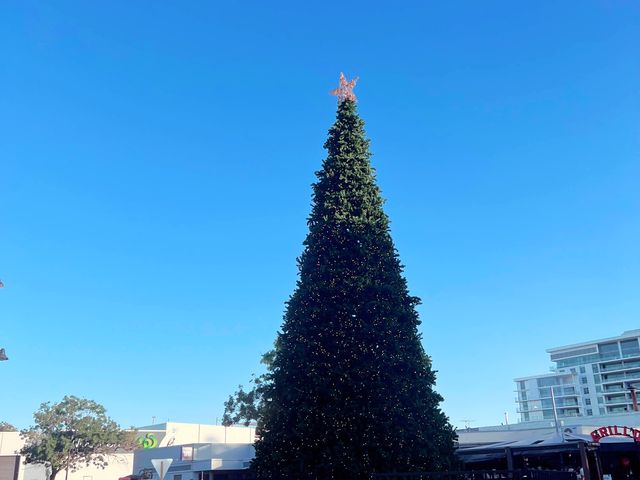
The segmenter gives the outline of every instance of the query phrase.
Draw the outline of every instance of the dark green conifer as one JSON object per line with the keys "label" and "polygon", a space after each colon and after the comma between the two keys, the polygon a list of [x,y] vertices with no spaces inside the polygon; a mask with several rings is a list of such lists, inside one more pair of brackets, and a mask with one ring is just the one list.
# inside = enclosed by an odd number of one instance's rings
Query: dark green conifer
{"label": "dark green conifer", "polygon": [[313,187],[313,201],[304,252],[299,259],[299,278],[295,291],[288,302],[275,356],[264,392],[260,434],[253,466],[260,478],[367,480],[373,472],[402,472],[444,470],[453,462],[455,432],[440,408],[441,396],[434,390],[435,376],[430,359],[423,349],[417,328],[420,323],[416,309],[420,299],[409,294],[400,262],[389,231],[389,221],[383,210],[383,202],[370,161],[369,143],[353,100],[347,98],[339,104],[336,121],[325,144],[328,155]]}

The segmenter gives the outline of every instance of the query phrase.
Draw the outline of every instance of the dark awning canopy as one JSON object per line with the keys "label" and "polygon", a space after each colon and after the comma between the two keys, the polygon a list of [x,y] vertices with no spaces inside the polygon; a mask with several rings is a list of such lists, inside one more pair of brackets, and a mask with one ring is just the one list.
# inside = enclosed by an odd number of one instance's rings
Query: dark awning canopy
{"label": "dark awning canopy", "polygon": [[459,448],[456,453],[464,462],[477,462],[502,459],[505,458],[507,449],[510,449],[513,456],[541,455],[571,451],[578,451],[581,443],[592,445],[591,438],[585,435],[573,434],[553,434],[544,434],[530,437],[525,439],[519,440],[500,442],[487,445],[464,448]]}

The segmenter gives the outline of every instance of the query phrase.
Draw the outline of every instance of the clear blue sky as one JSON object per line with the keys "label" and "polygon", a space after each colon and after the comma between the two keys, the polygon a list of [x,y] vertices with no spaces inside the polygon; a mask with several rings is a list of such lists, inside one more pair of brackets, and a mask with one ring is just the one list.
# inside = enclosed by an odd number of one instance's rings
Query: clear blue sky
{"label": "clear blue sky", "polygon": [[612,335],[640,326],[640,161],[640,3],[629,0],[513,2],[515,1],[409,1],[391,9],[389,2],[130,2],[5,2],[0,9],[0,275],[6,286],[0,293],[0,343],[12,359],[0,365],[0,418],[26,428],[37,405],[73,394],[99,400],[123,426],[147,424],[152,419],[208,423],[221,416],[223,399],[257,370],[259,355],[270,348],[296,278],[295,257],[301,253],[310,203],[310,186],[325,154],[322,145],[335,114],[335,98],[328,95],[342,70],[361,79],[356,90],[374,154],[373,159],[412,294],[420,296],[425,349],[432,355],[446,411],[456,426],[500,423],[505,410],[516,420],[512,378],[548,370],[545,348]]}

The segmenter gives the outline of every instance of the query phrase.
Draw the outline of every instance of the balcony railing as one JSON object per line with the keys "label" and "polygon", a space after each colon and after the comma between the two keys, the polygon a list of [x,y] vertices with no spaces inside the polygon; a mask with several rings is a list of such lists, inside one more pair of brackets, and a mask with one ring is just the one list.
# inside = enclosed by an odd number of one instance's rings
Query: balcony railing
{"label": "balcony railing", "polygon": [[603,393],[609,393],[622,392],[626,390],[626,389],[620,386],[608,386],[603,389]]}
{"label": "balcony railing", "polygon": [[633,373],[626,373],[602,374],[602,383],[607,383],[618,382],[628,380],[640,379],[640,372]]}
{"label": "balcony railing", "polygon": [[631,411],[631,409],[627,407],[607,407],[607,412],[610,413],[624,413],[630,411]]}
{"label": "balcony railing", "polygon": [[605,405],[609,406],[612,405],[630,405],[631,403],[631,401],[630,400],[625,398],[626,399],[610,400],[605,400]]}
{"label": "balcony railing", "polygon": [[633,369],[640,368],[640,361],[633,361],[629,362],[625,362],[607,365],[605,364],[600,366],[601,373],[609,372],[613,372],[623,370],[629,370]]}

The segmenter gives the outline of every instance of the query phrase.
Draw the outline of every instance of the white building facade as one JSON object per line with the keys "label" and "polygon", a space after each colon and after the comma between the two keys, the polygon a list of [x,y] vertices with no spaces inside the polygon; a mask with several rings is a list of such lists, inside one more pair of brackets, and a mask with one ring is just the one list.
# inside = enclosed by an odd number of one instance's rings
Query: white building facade
{"label": "white building facade", "polygon": [[[132,478],[138,477],[141,469],[151,469],[150,461],[154,458],[163,458],[170,453],[170,458],[176,458],[174,469],[180,467],[182,445],[190,445],[198,462],[193,471],[215,472],[233,469],[244,469],[253,456],[253,444],[256,438],[255,427],[230,426],[169,422],[137,428],[136,431],[139,449],[134,452],[123,452],[108,456],[108,465],[104,470],[93,465],[81,466],[78,470],[69,472],[68,480],[116,480],[127,477]],[[32,464],[26,465],[18,452],[25,444],[19,432],[0,432],[0,480],[47,480],[47,470],[44,465]],[[175,480],[191,480],[191,476],[186,471],[184,475],[176,474]],[[64,479],[66,472],[58,472],[56,479]],[[164,480],[174,480],[174,475],[170,475]],[[197,480],[207,480],[204,475],[200,475]],[[211,475],[208,480],[214,480],[215,476]],[[193,465],[191,460],[184,465]],[[158,479],[157,475],[148,477]]]}
{"label": "white building facade", "polygon": [[549,349],[550,359],[555,365],[550,373],[515,379],[517,396],[518,410],[521,422],[554,420],[554,399],[556,415],[561,419],[580,417],[595,417],[626,414],[635,412],[631,388],[640,388],[640,330],[625,331],[621,336]]}

